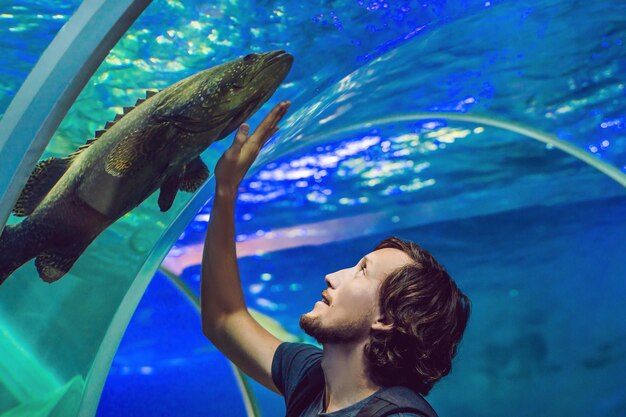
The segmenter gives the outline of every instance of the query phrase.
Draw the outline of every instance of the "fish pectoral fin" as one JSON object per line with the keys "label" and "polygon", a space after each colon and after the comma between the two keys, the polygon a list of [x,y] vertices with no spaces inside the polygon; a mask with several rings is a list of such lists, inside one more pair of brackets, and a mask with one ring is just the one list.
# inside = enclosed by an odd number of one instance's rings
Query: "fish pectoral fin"
{"label": "fish pectoral fin", "polygon": [[163,150],[167,144],[165,140],[162,140],[160,132],[166,124],[160,123],[132,132],[122,139],[112,150],[107,157],[105,169],[107,173],[116,177],[124,177],[139,169],[157,153]]}
{"label": "fish pectoral fin", "polygon": [[64,174],[71,163],[71,160],[66,158],[55,158],[53,157],[40,162],[33,170],[12,211],[17,216],[27,216],[31,214],[48,193]]}
{"label": "fish pectoral fin", "polygon": [[186,164],[184,174],[181,179],[178,188],[179,190],[187,192],[194,192],[209,178],[210,172],[205,163],[198,156],[190,162]]}
{"label": "fish pectoral fin", "polygon": [[69,271],[76,261],[85,250],[88,245],[78,244],[75,244],[67,246],[53,249],[41,253],[35,260],[35,265],[41,279],[49,283],[56,281],[65,275]]}
{"label": "fish pectoral fin", "polygon": [[160,192],[158,200],[158,204],[161,211],[165,212],[170,209],[173,203],[179,187],[180,177],[178,173],[175,173],[165,178],[160,188]]}

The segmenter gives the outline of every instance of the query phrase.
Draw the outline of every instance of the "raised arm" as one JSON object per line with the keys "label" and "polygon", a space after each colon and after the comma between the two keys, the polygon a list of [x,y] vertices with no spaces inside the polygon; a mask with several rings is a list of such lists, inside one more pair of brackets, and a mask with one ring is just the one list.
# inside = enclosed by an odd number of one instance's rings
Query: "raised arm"
{"label": "raised arm", "polygon": [[277,124],[285,114],[290,103],[282,102],[275,106],[259,125],[253,134],[248,137],[249,125],[243,124],[238,130],[232,145],[219,160],[215,169],[216,189],[203,253],[201,287],[201,309],[203,334],[237,366],[244,372],[265,386],[278,393],[271,377],[271,365],[274,354],[281,341],[266,330],[248,313],[242,291],[237,261],[235,241],[234,209],[240,183],[265,143],[278,129]]}

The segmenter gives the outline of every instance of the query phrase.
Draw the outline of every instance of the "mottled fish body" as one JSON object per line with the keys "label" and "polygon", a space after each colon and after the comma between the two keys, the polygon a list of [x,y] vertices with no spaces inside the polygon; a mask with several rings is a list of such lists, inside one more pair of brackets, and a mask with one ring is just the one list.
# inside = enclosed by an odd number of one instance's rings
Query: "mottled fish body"
{"label": "mottled fish body", "polygon": [[282,50],[267,53],[253,54],[206,70],[178,82],[159,92],[150,92],[133,107],[127,108],[77,151],[65,158],[51,158],[39,163],[32,173],[13,210],[16,216],[28,216],[18,225],[7,226],[0,237],[0,284],[18,267],[33,258],[41,279],[49,282],[56,281],[66,273],[91,242],[108,226],[141,203],[156,190],[160,189],[158,203],[161,210],[166,212],[171,206],[178,190],[195,192],[209,176],[208,169],[199,156],[210,144],[229,135],[263,105],[283,81],[291,67],[294,58]]}

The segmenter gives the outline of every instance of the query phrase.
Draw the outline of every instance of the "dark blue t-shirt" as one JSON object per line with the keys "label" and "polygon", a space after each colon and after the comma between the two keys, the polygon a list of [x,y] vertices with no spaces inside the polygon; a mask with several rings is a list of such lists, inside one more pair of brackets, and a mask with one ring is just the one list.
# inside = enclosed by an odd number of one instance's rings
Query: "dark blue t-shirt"
{"label": "dark blue t-shirt", "polygon": [[[322,350],[309,344],[283,342],[277,349],[274,356],[272,364],[272,379],[278,390],[284,395],[286,404],[287,403],[301,379],[306,375],[313,365],[321,361],[322,355]],[[363,406],[365,406],[374,394],[346,408],[330,413],[323,413],[323,388],[312,402],[306,407],[300,417],[355,417]],[[420,417],[416,414],[403,412],[390,415],[390,417]]]}

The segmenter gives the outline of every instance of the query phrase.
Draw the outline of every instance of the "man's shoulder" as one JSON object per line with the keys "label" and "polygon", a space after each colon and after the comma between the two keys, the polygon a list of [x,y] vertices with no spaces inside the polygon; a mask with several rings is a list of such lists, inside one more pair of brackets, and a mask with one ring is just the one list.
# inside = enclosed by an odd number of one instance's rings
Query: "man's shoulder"
{"label": "man's shoulder", "polygon": [[283,342],[278,347],[275,352],[272,364],[272,378],[275,385],[286,398],[290,398],[299,382],[307,375],[309,371],[321,361],[322,355],[322,350],[315,346],[309,344],[301,343]]}
{"label": "man's shoulder", "polygon": [[321,360],[322,354],[322,350],[314,345],[303,343],[283,342],[278,347],[274,355],[274,362],[281,362],[284,364],[290,364],[296,362],[300,364],[307,364],[309,365]]}
{"label": "man's shoulder", "polygon": [[279,346],[277,350],[276,354],[291,355],[302,353],[306,353],[316,355],[321,355],[322,351],[323,350],[311,344],[304,343],[290,342],[282,342]]}

